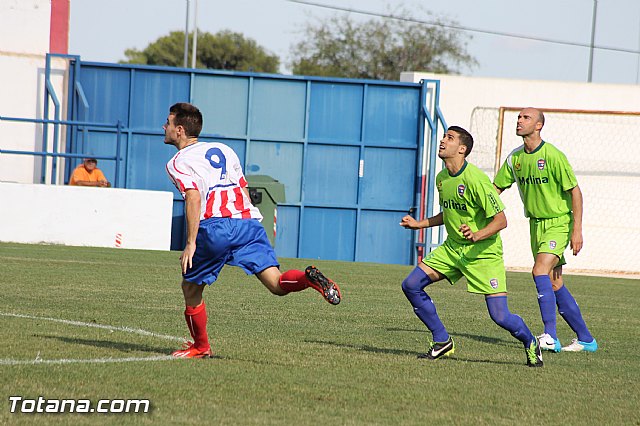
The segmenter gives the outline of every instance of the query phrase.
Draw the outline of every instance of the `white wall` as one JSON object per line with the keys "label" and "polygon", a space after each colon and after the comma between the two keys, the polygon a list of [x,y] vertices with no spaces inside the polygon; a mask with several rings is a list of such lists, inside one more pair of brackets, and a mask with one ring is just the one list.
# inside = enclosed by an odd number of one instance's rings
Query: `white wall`
{"label": "white wall", "polygon": [[[0,79],[2,86],[0,93],[0,116],[26,118],[43,118],[45,56],[49,49],[51,0],[0,0],[0,13],[2,25],[0,25]],[[42,124],[20,123],[0,120],[0,149],[22,151],[42,151]],[[41,176],[41,157],[7,154],[0,154],[0,181],[28,183],[39,183]],[[52,61],[52,67],[55,71],[52,80],[56,94],[62,104],[60,109],[65,110],[66,78],[67,61],[59,58]],[[51,110],[50,118],[54,118],[52,103]],[[52,168],[49,160],[48,171]],[[49,133],[54,133],[51,125]]]}
{"label": "white wall", "polygon": [[0,51],[4,53],[10,52],[16,54],[35,54],[40,55],[49,49],[49,33],[51,10],[51,0],[0,0],[0,8],[2,19],[2,25],[0,25]]}
{"label": "white wall", "polygon": [[640,111],[640,85],[601,84],[589,83],[483,78],[446,75],[426,73],[402,72],[400,80],[407,82],[418,82],[423,79],[431,79],[440,80],[440,105],[448,125],[458,125],[464,128],[471,128],[471,113],[475,107],[525,107],[598,110],[623,111]]}
{"label": "white wall", "polygon": [[[543,108],[620,111],[635,112],[640,111],[640,85],[624,85],[480,78],[422,73],[402,73],[401,81],[411,82],[430,79],[440,80],[440,106],[448,125],[458,125],[469,130],[480,126],[470,120],[475,108],[523,107],[529,106]],[[577,176],[585,199],[583,232],[585,243],[583,250],[575,258],[568,249],[565,253],[568,264],[564,269],[568,272],[619,272],[640,275],[640,223],[629,218],[640,206],[633,197],[640,190],[639,177],[617,176],[614,165],[611,176],[601,174]],[[500,196],[507,207],[508,228],[502,232],[505,251],[505,264],[512,269],[530,269],[533,263],[529,245],[529,230],[517,189],[513,187]],[[579,141],[580,146],[566,146],[565,151],[572,150],[572,156],[577,151],[587,151],[594,163],[608,161],[629,162],[629,156],[636,158],[637,145],[640,140],[635,132],[625,131],[606,135],[600,138],[591,138],[587,135]],[[505,138],[510,138],[507,145],[514,143],[515,123],[505,122]],[[472,152],[468,161],[481,158],[493,160],[492,153]],[[553,125],[548,119],[541,136],[552,134]],[[548,140],[563,150],[563,140]],[[483,168],[492,177],[492,172],[483,159]],[[502,159],[511,150],[503,150]],[[640,166],[634,170],[640,174]],[[510,121],[515,121],[511,113]]]}
{"label": "white wall", "polygon": [[172,218],[173,195],[169,192],[87,187],[31,184],[0,183],[0,241],[7,242],[34,243],[47,243],[77,246],[116,247],[135,249],[170,250]]}
{"label": "white wall", "polygon": [[[170,248],[173,196],[168,192],[39,185],[42,177],[41,157],[0,153],[0,241],[28,243],[49,243],[71,245],[166,250]],[[43,119],[44,101],[46,54],[49,50],[51,5],[50,0],[0,0],[0,82],[0,116],[9,117]],[[44,125],[0,120],[0,150],[43,151],[42,134]],[[51,64],[51,81],[61,105],[61,112],[66,111],[67,77],[68,63],[66,59],[53,58]],[[53,126],[49,125],[48,151],[52,148]],[[54,118],[54,104],[49,100],[50,119]],[[50,183],[50,174],[46,173],[45,182]],[[64,141],[64,133],[60,132],[60,141]],[[51,170],[50,158],[46,169]],[[59,162],[60,173],[64,169]],[[58,183],[63,176],[58,174]]]}

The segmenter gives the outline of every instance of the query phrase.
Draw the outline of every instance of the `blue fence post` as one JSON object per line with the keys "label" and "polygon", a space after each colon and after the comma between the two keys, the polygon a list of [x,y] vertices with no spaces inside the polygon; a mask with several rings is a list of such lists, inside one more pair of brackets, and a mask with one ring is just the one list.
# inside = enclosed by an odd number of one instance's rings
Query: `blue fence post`
{"label": "blue fence post", "polygon": [[[435,182],[435,173],[438,143],[437,139],[438,123],[442,123],[442,125],[446,130],[447,126],[439,106],[440,84],[440,80],[427,80],[426,82],[434,83],[435,89],[432,97],[433,111],[430,111],[426,101],[423,106],[425,117],[429,123],[430,133],[429,160],[427,180],[427,184],[426,217],[433,215],[435,204],[434,198]],[[425,248],[429,251],[434,247],[442,243],[443,236],[442,231],[442,227],[440,227],[438,241],[437,245],[432,243],[432,238],[433,228],[427,228],[425,234]]]}
{"label": "blue fence post", "polygon": [[[44,101],[43,116],[44,120],[49,120],[49,85],[45,83],[48,82],[48,77],[50,74],[50,55],[47,53],[45,63],[45,80],[44,97]],[[41,160],[41,176],[40,180],[42,184],[46,182],[45,175],[46,177],[46,165],[47,157],[43,156]],[[43,124],[42,151],[46,151],[46,146],[48,138],[48,127],[45,121]]]}
{"label": "blue fence post", "polygon": [[116,126],[116,157],[114,185],[116,187],[120,187],[119,176],[121,157],[121,135],[122,123],[119,119]]}

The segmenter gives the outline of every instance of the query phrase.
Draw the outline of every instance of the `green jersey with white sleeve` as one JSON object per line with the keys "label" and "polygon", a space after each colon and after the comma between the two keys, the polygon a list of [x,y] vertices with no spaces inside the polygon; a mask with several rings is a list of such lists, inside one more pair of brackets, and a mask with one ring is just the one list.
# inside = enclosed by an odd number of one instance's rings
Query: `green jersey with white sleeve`
{"label": "green jersey with white sleeve", "polygon": [[511,152],[494,178],[494,184],[499,188],[504,189],[508,188],[515,182],[518,187],[524,206],[526,217],[540,219],[556,218],[572,212],[572,197],[568,191],[577,186],[577,180],[572,168],[565,155],[552,144],[543,141],[534,151],[527,153],[522,145]]}
{"label": "green jersey with white sleeve", "polygon": [[[443,212],[443,219],[449,239],[453,242],[463,245],[474,244],[465,238],[458,229],[463,224],[467,224],[474,233],[487,226],[495,215],[504,210],[504,206],[488,176],[476,166],[465,161],[464,165],[456,175],[452,176],[445,167],[436,177],[436,185],[439,195],[439,203]],[[501,253],[501,242],[499,232],[483,241],[484,245],[490,246],[494,243],[498,244]]]}

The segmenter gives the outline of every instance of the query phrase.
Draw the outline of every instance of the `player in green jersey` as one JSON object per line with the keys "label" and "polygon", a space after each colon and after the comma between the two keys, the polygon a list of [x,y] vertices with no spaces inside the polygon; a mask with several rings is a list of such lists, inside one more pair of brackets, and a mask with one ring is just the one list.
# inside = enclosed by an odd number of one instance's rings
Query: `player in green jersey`
{"label": "player in green jersey", "polygon": [[[565,155],[551,144],[542,140],[540,133],[545,121],[544,114],[536,108],[524,108],[519,114],[515,133],[523,138],[524,144],[510,153],[495,177],[494,183],[499,193],[516,182],[524,205],[526,217],[530,219],[531,249],[535,260],[532,272],[538,295],[538,300],[545,331],[539,338],[542,349],[552,351],[597,351],[597,343],[588,330],[577,303],[563,282],[562,267],[566,263],[563,253],[569,244],[575,257],[583,247],[582,225],[583,197],[574,173]],[[577,335],[570,345],[562,347],[556,332],[556,304],[561,315]]]}
{"label": "player in green jersey", "polygon": [[440,143],[438,155],[444,161],[445,167],[435,178],[442,212],[421,222],[408,215],[403,217],[399,225],[412,230],[445,224],[448,236],[443,244],[427,256],[403,281],[402,288],[415,313],[431,332],[433,340],[427,352],[417,357],[434,360],[454,353],[455,344],[442,323],[431,299],[424,289],[431,283],[446,279],[453,284],[463,276],[467,279],[467,291],[484,295],[488,311],[493,321],[509,332],[524,345],[528,365],[534,367],[543,366],[539,343],[520,316],[511,313],[508,308],[507,300],[505,270],[502,255],[502,243],[498,233],[507,226],[503,205],[487,174],[465,160],[473,146],[473,138],[465,129],[455,126],[448,128]]}

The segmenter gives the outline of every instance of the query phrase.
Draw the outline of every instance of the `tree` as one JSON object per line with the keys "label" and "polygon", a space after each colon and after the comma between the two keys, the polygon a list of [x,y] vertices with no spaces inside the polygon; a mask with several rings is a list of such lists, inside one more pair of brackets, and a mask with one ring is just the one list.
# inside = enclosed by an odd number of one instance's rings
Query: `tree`
{"label": "tree", "polygon": [[[224,30],[213,35],[206,32],[198,34],[196,62],[196,67],[200,68],[277,73],[279,68],[279,57],[270,54],[252,39],[246,38],[240,33]],[[130,49],[125,50],[126,60],[119,63],[143,64],[182,67],[184,59],[184,32],[175,31],[150,43],[144,50]],[[191,64],[191,49],[190,47],[188,63]],[[190,33],[189,39],[191,47],[193,37]]]}
{"label": "tree", "polygon": [[[470,36],[463,36],[460,32],[436,26],[404,20],[412,16],[406,11],[401,11],[398,19],[388,18],[382,19],[374,18],[362,23],[355,22],[347,15],[333,16],[321,21],[317,24],[306,23],[303,29],[303,40],[294,45],[291,50],[291,56],[295,58],[291,64],[293,74],[357,78],[397,80],[401,71],[423,71],[441,73],[456,73],[461,66],[471,68],[477,64],[476,60],[466,52],[466,40]],[[438,24],[446,23],[439,19]]]}

